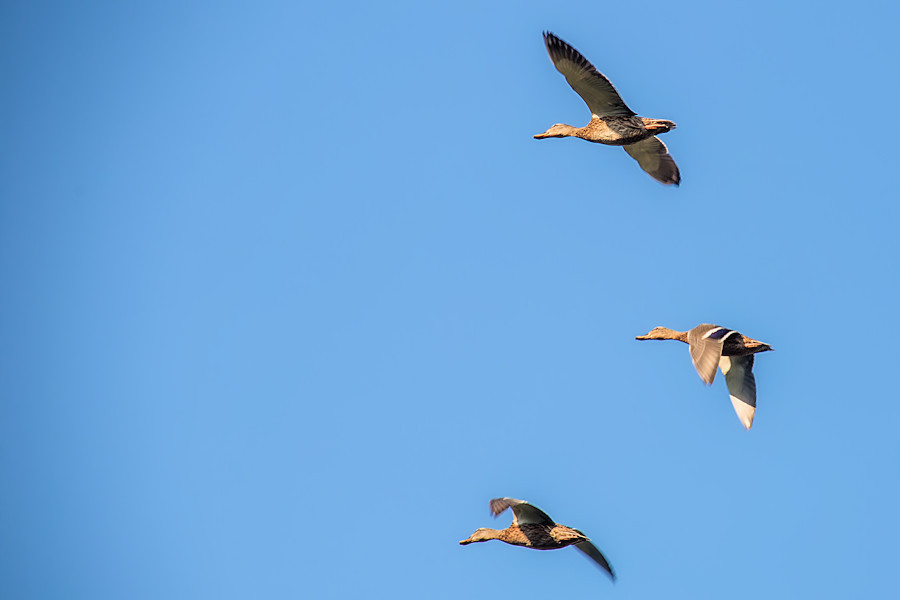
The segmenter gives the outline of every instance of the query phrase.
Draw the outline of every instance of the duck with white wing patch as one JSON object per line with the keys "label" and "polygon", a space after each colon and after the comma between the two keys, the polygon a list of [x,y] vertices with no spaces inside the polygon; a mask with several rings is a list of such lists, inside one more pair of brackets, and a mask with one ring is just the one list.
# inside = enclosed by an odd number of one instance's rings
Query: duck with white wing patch
{"label": "duck with white wing patch", "polygon": [[723,372],[734,409],[745,428],[750,429],[754,419],[756,407],[756,384],[752,369],[754,362],[753,354],[774,350],[771,346],[743,335],[736,331],[712,324],[702,324],[690,330],[682,332],[663,327],[656,327],[645,335],[636,337],[637,340],[677,340],[688,344],[692,361],[702,380],[708,385],[713,383],[717,367]]}

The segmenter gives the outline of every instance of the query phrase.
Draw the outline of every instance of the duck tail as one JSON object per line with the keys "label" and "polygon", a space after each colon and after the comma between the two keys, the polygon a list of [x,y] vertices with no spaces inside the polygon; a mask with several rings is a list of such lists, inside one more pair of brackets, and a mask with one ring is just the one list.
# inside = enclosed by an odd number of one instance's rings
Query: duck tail
{"label": "duck tail", "polygon": [[652,131],[654,135],[665,133],[676,128],[677,126],[673,121],[657,119],[643,118],[644,124],[646,129]]}

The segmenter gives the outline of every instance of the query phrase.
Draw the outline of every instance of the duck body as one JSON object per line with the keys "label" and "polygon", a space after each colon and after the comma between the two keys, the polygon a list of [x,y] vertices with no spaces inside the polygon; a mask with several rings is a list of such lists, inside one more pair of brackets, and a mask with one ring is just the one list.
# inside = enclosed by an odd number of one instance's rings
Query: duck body
{"label": "duck body", "polygon": [[748,337],[738,332],[731,331],[723,340],[722,353],[723,356],[745,356],[761,352],[769,351],[773,350],[770,345]]}
{"label": "duck body", "polygon": [[[676,340],[686,343],[699,351],[701,347],[708,344],[712,347],[720,343],[719,353],[723,356],[744,356],[761,352],[773,350],[770,345],[721,326],[710,324],[702,324],[688,331],[678,331],[663,327],[656,327],[645,335],[635,337],[639,340]],[[700,375],[711,384],[714,374],[710,376],[705,371]]]}
{"label": "duck body", "polygon": [[579,128],[564,124],[556,124],[543,134],[534,135],[534,139],[542,139],[550,137],[577,137],[592,142],[615,146],[627,146],[649,138],[658,134],[667,132],[676,127],[675,122],[636,116],[609,116],[604,118],[593,116],[591,120],[586,126]]}
{"label": "duck body", "polygon": [[511,545],[526,547],[541,550],[548,550],[557,549],[589,540],[584,534],[577,530],[560,524],[528,523],[522,525],[514,524],[504,530],[496,530],[485,528],[480,529],[468,539],[460,542],[461,545],[492,539],[496,539]]}

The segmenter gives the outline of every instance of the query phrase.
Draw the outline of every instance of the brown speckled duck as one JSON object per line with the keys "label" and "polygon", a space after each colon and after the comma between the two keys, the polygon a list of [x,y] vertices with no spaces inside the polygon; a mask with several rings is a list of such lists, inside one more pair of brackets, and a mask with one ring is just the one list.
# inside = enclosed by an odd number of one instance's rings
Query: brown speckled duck
{"label": "brown speckled duck", "polygon": [[544,42],[554,66],[563,74],[570,85],[585,101],[592,113],[591,121],[584,127],[578,128],[564,124],[555,124],[544,133],[535,135],[535,140],[551,137],[575,137],[602,144],[623,146],[626,152],[638,162],[643,170],[662,183],[678,185],[680,181],[680,173],[666,146],[656,136],[676,128],[676,124],[672,121],[640,117],[626,105],[610,81],[576,50],[550,32],[544,32]]}
{"label": "brown speckled duck", "polygon": [[512,509],[514,516],[512,524],[507,529],[499,530],[487,528],[479,528],[468,538],[459,542],[461,545],[497,539],[509,544],[542,550],[551,550],[573,545],[594,561],[615,580],[615,575],[608,561],[583,533],[575,529],[555,523],[548,515],[538,508],[524,501],[511,498],[495,498],[490,501],[490,511],[496,517],[508,508]]}
{"label": "brown speckled duck", "polygon": [[746,429],[751,429],[756,409],[756,385],[752,369],[754,361],[753,354],[773,350],[771,346],[743,335],[736,331],[712,324],[702,324],[686,332],[675,331],[664,327],[656,327],[645,335],[636,337],[637,340],[677,340],[688,344],[691,357],[696,370],[706,384],[712,384],[718,366],[725,377],[731,400],[738,417]]}

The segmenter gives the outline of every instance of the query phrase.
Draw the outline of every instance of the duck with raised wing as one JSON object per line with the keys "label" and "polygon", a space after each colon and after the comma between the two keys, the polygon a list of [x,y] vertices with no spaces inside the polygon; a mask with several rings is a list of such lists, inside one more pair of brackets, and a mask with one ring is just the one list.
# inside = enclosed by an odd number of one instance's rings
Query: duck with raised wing
{"label": "duck with raised wing", "polygon": [[576,50],[551,32],[543,32],[545,45],[551,60],[570,85],[584,99],[592,114],[591,120],[586,126],[579,128],[564,124],[555,124],[544,133],[534,135],[535,140],[551,137],[575,137],[602,144],[623,146],[626,152],[637,161],[643,170],[662,183],[678,185],[680,181],[680,173],[665,144],[655,136],[677,128],[673,121],[640,117],[626,105],[610,81]]}
{"label": "duck with raised wing", "polygon": [[718,365],[724,375],[734,409],[745,428],[749,430],[752,425],[756,408],[756,385],[752,370],[755,353],[773,350],[771,346],[743,335],[736,331],[712,324],[702,324],[690,330],[683,332],[657,326],[645,335],[636,337],[637,340],[677,340],[688,344],[693,365],[704,382],[709,385],[713,382]]}
{"label": "duck with raised wing", "polygon": [[594,561],[615,580],[615,575],[608,561],[602,554],[581,531],[556,523],[540,509],[524,501],[511,498],[495,498],[490,501],[490,510],[495,518],[508,508],[512,509],[514,517],[512,523],[508,528],[501,530],[486,528],[479,528],[468,538],[459,542],[462,545],[496,539],[509,544],[542,550],[557,549],[572,545]]}

